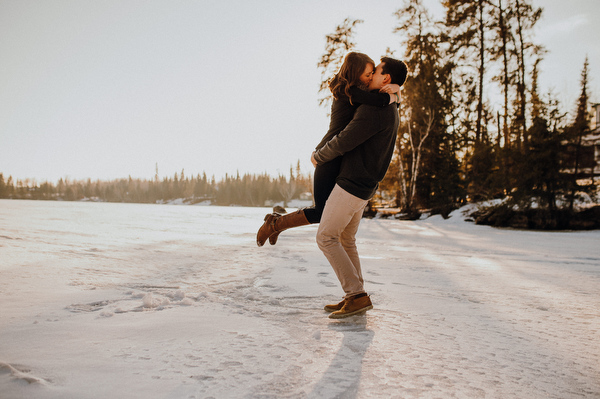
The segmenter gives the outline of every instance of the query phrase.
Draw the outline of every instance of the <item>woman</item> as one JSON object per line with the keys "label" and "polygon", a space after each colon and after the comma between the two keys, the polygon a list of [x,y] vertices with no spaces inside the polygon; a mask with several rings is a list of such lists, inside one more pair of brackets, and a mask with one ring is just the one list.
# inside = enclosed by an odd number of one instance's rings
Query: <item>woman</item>
{"label": "woman", "polygon": [[[372,93],[365,90],[371,82],[375,64],[371,58],[364,54],[355,52],[347,54],[339,71],[328,84],[334,98],[332,105],[329,130],[317,146],[317,150],[323,146],[332,138],[341,132],[351,121],[357,108],[362,104],[383,107],[395,102],[399,103],[399,94],[400,86],[394,84],[385,86],[380,93]],[[310,224],[319,223],[327,200],[336,183],[336,179],[339,173],[342,157],[338,157],[328,163],[316,166],[314,177],[314,206],[302,209],[290,214],[283,215],[276,213],[265,215],[265,222],[258,231],[257,238],[257,246],[262,246],[269,239],[270,244],[275,245],[280,232],[290,228]]]}

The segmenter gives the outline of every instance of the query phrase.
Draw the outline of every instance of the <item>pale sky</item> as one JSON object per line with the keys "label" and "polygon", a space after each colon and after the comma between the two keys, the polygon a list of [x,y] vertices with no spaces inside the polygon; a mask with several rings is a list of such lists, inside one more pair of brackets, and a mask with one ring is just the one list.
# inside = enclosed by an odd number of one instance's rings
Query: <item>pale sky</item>
{"label": "pale sky", "polygon": [[[319,72],[316,65],[325,47],[325,36],[347,17],[365,20],[356,30],[357,51],[365,52],[377,61],[389,47],[401,57],[400,35],[391,33],[397,24],[393,14],[403,3],[397,0],[360,1],[348,0],[213,0],[126,0],[0,0],[0,173],[18,179],[33,178],[40,182],[66,177],[77,179],[153,178],[157,162],[160,178],[184,171],[187,176],[204,172],[219,179],[227,173],[286,174],[300,160],[303,173],[313,172],[308,157],[328,128],[327,109],[318,106]],[[573,110],[580,90],[580,75],[586,55],[589,55],[591,101],[600,102],[600,26],[594,19],[600,14],[600,0],[539,0],[535,3],[545,8],[544,17],[538,25],[536,40],[550,51],[541,65],[540,85],[542,93],[553,87],[567,110]],[[438,0],[423,0],[433,12],[441,12]]]}

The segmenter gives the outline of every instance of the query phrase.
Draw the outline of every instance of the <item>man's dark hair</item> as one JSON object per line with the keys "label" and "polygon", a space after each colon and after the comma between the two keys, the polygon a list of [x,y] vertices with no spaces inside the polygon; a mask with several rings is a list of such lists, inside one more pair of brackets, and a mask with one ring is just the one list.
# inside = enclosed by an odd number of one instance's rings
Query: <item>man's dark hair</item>
{"label": "man's dark hair", "polygon": [[407,76],[407,68],[406,64],[402,61],[389,57],[382,57],[381,60],[384,64],[382,71],[383,74],[387,74],[391,75],[391,83],[401,86],[405,83]]}

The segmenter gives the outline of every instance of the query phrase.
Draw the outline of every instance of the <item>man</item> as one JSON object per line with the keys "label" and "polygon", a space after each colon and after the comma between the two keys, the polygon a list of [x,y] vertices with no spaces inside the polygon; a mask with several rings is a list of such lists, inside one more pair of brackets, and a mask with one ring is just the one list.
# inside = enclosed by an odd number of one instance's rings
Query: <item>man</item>
{"label": "man", "polygon": [[[363,278],[355,238],[364,208],[369,200],[375,193],[389,166],[394,150],[399,122],[397,107],[393,105],[381,108],[362,104],[357,110],[352,120],[345,129],[312,155],[311,160],[315,166],[332,160],[339,156],[343,156],[339,175],[336,180],[336,185],[326,203],[317,234],[317,244],[329,261],[337,276],[345,293],[345,296],[341,303],[325,306],[325,310],[332,312],[329,318],[344,318],[372,309],[372,303],[363,286]],[[368,90],[378,90],[386,84],[393,83],[402,86],[406,79],[407,71],[406,65],[401,61],[384,56],[376,69]]]}

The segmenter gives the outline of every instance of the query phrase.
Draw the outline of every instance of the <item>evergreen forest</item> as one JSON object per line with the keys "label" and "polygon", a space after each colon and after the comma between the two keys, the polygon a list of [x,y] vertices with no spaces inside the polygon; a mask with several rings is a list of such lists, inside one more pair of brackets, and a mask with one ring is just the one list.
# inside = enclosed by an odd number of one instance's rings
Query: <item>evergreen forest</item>
{"label": "evergreen forest", "polygon": [[134,203],[166,203],[182,199],[182,203],[191,204],[206,202],[214,205],[263,206],[282,202],[285,207],[290,200],[309,197],[313,181],[290,168],[290,177],[282,176],[274,178],[267,174],[226,176],[217,182],[214,177],[208,179],[206,173],[186,177],[184,171],[171,177],[159,179],[157,174],[153,180],[127,178],[110,181],[88,180],[83,181],[60,179],[57,185],[47,182],[39,184],[32,180],[18,180],[14,183],[11,176],[6,179],[0,172],[0,198],[45,200],[121,202]]}

